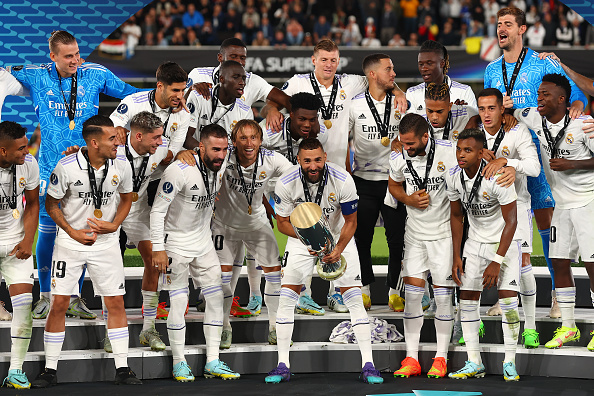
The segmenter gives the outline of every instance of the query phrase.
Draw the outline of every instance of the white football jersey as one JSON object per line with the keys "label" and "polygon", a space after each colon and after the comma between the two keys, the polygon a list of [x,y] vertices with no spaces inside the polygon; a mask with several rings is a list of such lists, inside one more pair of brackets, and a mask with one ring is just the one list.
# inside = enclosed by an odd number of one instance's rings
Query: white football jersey
{"label": "white football jersey", "polygon": [[[157,169],[160,162],[168,155],[168,147],[165,141],[159,146],[154,154],[146,154],[142,156],[138,154],[130,143],[130,135],[127,136],[127,143],[131,155],[133,159],[134,169],[133,175],[138,175],[144,158],[148,156],[148,160],[144,175],[138,194],[138,200],[133,202],[129,213],[124,222],[129,221],[134,221],[149,222],[148,216],[150,211],[148,204],[148,196],[146,192],[151,177]],[[126,155],[125,146],[121,145],[118,149],[117,155],[119,159],[125,160],[130,168],[133,169]]]}
{"label": "white football jersey", "polygon": [[[557,207],[561,209],[571,209],[585,206],[594,199],[594,173],[590,170],[583,170],[551,171],[550,166],[551,153],[542,126],[542,118],[535,107],[515,110],[514,115],[531,130],[535,132],[540,142],[543,165],[546,177],[550,185]],[[557,158],[564,158],[570,160],[583,160],[592,158],[592,151],[594,151],[594,140],[589,138],[582,130],[584,120],[591,119],[591,116],[582,116],[569,122],[564,137],[557,146]],[[547,119],[546,124],[554,140],[563,127],[565,118],[555,124],[550,123]]]}
{"label": "white football jersey", "polygon": [[28,95],[28,91],[24,87],[14,76],[3,68],[0,67],[0,122],[1,120],[1,112],[4,101],[7,96],[23,96]]}
{"label": "white football jersey", "polygon": [[190,118],[190,127],[196,128],[193,136],[196,140],[200,141],[200,131],[207,125],[215,123],[223,127],[227,132],[230,139],[232,129],[239,120],[244,119],[254,120],[253,112],[250,106],[245,103],[241,98],[237,98],[234,102],[229,105],[223,105],[218,99],[215,111],[213,112],[213,97],[206,99],[196,91],[192,91],[187,100],[187,108],[191,111]]}
{"label": "white football jersey", "polygon": [[[327,130],[328,137],[324,149],[327,154],[327,159],[343,168],[345,167],[347,154],[348,142],[348,129],[349,111],[352,98],[367,89],[368,83],[366,77],[357,75],[338,74],[334,76],[338,81],[338,89],[330,121],[332,125]],[[310,78],[310,73],[305,74],[296,74],[287,81],[281,89],[289,96],[303,92],[315,94]],[[316,81],[323,99],[324,105],[328,105],[329,100],[332,92],[332,85],[328,88],[320,84],[316,77]],[[319,112],[319,124],[324,124],[321,109]]]}
{"label": "white football jersey", "polygon": [[173,153],[174,157],[182,148],[187,135],[187,131],[190,121],[190,115],[184,110],[174,112],[169,108],[163,109],[158,106],[154,100],[155,90],[136,93],[125,97],[110,116],[115,126],[122,126],[130,131],[130,119],[135,115],[144,111],[150,112],[158,116],[165,125],[163,137],[167,139],[169,150]]}
{"label": "white football jersey", "polygon": [[[289,160],[291,160],[289,154],[289,140],[293,154],[292,158],[295,165],[298,151],[299,145],[303,139],[295,140],[291,135],[288,129],[290,124],[290,116],[286,115],[283,120],[280,133],[275,131],[276,130],[266,128],[266,120],[262,120],[260,124],[263,131],[263,138],[262,147],[279,153]],[[327,130],[323,124],[321,124],[317,139],[324,145],[327,139]]]}
{"label": "white football jersey", "polygon": [[[472,107],[466,106],[452,105],[451,111],[451,115],[449,123],[449,135],[447,139],[444,139],[443,135],[445,128],[445,126],[441,128],[433,128],[434,138],[439,139],[450,140],[456,143],[459,133],[463,131],[472,117],[478,115],[478,111]],[[426,113],[422,116],[427,119]],[[431,134],[432,129],[431,125],[429,129]]]}
{"label": "white football jersey", "polygon": [[[531,198],[527,188],[527,176],[536,177],[540,174],[540,164],[537,152],[530,133],[525,125],[519,123],[513,128],[504,134],[504,136],[495,155],[498,158],[505,157],[507,160],[507,166],[513,167],[516,171],[516,180],[514,184],[518,197],[518,201],[531,206]],[[485,131],[483,126],[481,125],[487,140],[487,148],[492,151],[498,134],[492,135]]]}
{"label": "white football jersey", "polygon": [[[226,160],[218,172],[213,172],[203,165],[208,176],[208,189],[206,186],[199,166],[190,166],[179,161],[175,161],[163,173],[150,214],[151,241],[153,245],[153,251],[160,251],[167,250],[186,257],[198,257],[203,255],[213,248],[210,225],[213,214],[214,202],[221,185],[222,180],[226,167]],[[195,154],[196,163],[200,163],[199,156]]]}
{"label": "white football jersey", "polygon": [[[347,215],[356,212],[358,204],[358,197],[355,185],[351,175],[342,168],[335,164],[326,162],[327,172],[322,197],[319,204],[328,219],[330,230],[337,242],[344,223],[343,213]],[[294,165],[285,172],[278,180],[275,190],[275,206],[276,214],[283,217],[289,217],[296,206],[306,201],[300,165]],[[319,183],[312,184],[306,181],[307,188],[309,189],[312,202],[316,199]]]}
{"label": "white football jersey", "polygon": [[[240,98],[246,105],[251,107],[252,104],[258,101],[265,101],[273,87],[261,77],[253,73],[246,71],[246,83],[244,89],[244,95]],[[219,83],[218,77],[220,66],[215,67],[204,67],[194,68],[189,74],[189,78],[188,87],[195,83],[206,82],[212,84],[213,86]],[[216,76],[216,82],[214,81]]]}
{"label": "white football jersey", "polygon": [[[391,147],[382,145],[381,140],[381,135],[372,112],[367,102],[365,93],[361,93],[352,99],[349,114],[349,130],[353,141],[354,157],[354,161],[352,171],[353,175],[366,180],[379,181],[388,179],[390,166],[389,162]],[[388,120],[389,129],[387,137],[391,141],[398,136],[399,127],[401,116],[400,112],[393,107],[393,99],[389,109],[390,113]],[[370,96],[380,118],[382,126],[384,121],[384,113],[386,105],[387,94],[382,101],[377,101],[371,96]]]}
{"label": "white football jersey", "polygon": [[[255,163],[246,168],[241,167],[245,187],[241,182],[237,168],[238,164],[235,152],[231,152],[229,156],[218,201],[216,203],[216,214],[214,222],[224,227],[243,232],[255,231],[269,225],[262,199],[264,192],[268,190],[268,184],[272,178],[276,179],[293,165],[281,154],[261,148],[259,156]],[[252,213],[248,215],[248,203],[244,190],[244,186],[250,193],[256,164],[257,166],[254,192],[251,203]]]}
{"label": "white football jersey", "polygon": [[[455,146],[451,141],[434,140],[435,148],[434,160],[428,177],[426,190],[429,195],[429,206],[423,210],[409,206],[407,206],[407,213],[406,232],[420,240],[435,240],[451,236],[449,200],[446,191],[445,175],[449,170],[457,165]],[[411,162],[413,168],[421,180],[425,178],[428,155],[409,157],[406,151],[400,153],[393,151],[390,155],[390,178],[397,182],[405,182],[405,189],[408,196],[419,189],[407,165],[407,159]],[[429,153],[431,141],[430,139],[425,149],[426,154]]]}
{"label": "white football jersey", "polygon": [[27,153],[24,164],[15,166],[16,176],[16,207],[20,215],[18,219],[13,218],[13,209],[10,208],[10,204],[13,194],[13,179],[12,166],[5,168],[0,167],[0,225],[0,244],[5,245],[15,244],[21,241],[24,236],[24,230],[23,215],[24,211],[23,196],[25,190],[33,190],[40,185],[39,169],[36,159],[31,155]]}
{"label": "white football jersey", "polygon": [[[497,185],[495,176],[489,179],[483,179],[473,200],[467,213],[469,221],[469,239],[482,243],[499,243],[505,224],[501,210],[501,206],[510,204],[518,199],[513,185],[507,188]],[[459,166],[447,170],[446,180],[448,197],[450,201],[461,201],[463,206],[467,201],[478,173],[470,180]],[[461,178],[461,174],[463,173],[464,187]]]}
{"label": "white football jersey", "polygon": [[[468,106],[478,110],[477,103],[474,93],[471,87],[452,80],[448,76],[444,76],[450,88],[450,100],[453,104],[457,100],[465,101]],[[425,108],[425,88],[426,84],[424,83],[408,88],[406,92],[406,98],[409,103],[409,107],[408,112],[424,115],[426,111]]]}
{"label": "white football jersey", "polygon": [[[83,148],[77,152],[61,159],[51,175],[47,194],[60,201],[60,206],[65,218],[69,225],[78,230],[88,228],[87,219],[94,218],[95,207],[87,168],[88,164],[82,153]],[[132,192],[132,176],[129,164],[125,159],[117,158],[113,160],[108,160],[109,166],[105,175],[105,164],[101,168],[94,170],[97,186],[102,185],[102,203],[100,209],[102,213],[101,220],[111,222],[115,217],[120,200],[119,194]],[[98,251],[103,250],[117,243],[119,236],[119,231],[108,234],[98,234],[95,243],[90,246],[83,245],[73,239],[63,230],[58,229],[57,242],[62,246],[77,251]]]}

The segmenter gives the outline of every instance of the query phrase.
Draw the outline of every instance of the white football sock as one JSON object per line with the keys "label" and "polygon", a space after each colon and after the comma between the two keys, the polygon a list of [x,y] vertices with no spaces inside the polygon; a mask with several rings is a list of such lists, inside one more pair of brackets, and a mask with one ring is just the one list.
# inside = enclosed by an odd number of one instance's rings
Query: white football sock
{"label": "white football sock", "polygon": [[187,287],[183,289],[173,290],[169,290],[170,308],[167,320],[167,330],[173,358],[173,365],[186,360],[184,354],[186,328],[186,324],[184,316],[186,307],[188,303],[188,290]]}
{"label": "white football sock", "polygon": [[349,311],[351,319],[351,325],[358,343],[362,358],[362,367],[368,362],[373,363],[371,339],[371,330],[368,316],[363,304],[361,289],[357,287],[351,287],[342,294],[343,300]]}
{"label": "white football sock", "polygon": [[434,287],[434,297],[436,305],[436,310],[434,322],[436,333],[437,349],[435,357],[442,357],[446,359],[453,326],[453,308],[452,301],[453,289],[442,287]]}
{"label": "white football sock", "polygon": [[464,300],[460,299],[460,312],[463,334],[468,356],[468,360],[476,364],[481,365],[482,361],[480,354],[479,339],[480,318],[479,309],[479,301],[471,300]]}
{"label": "white football sock", "polygon": [[397,289],[391,288],[389,290],[389,296],[396,295],[400,296],[400,292]]}
{"label": "white football sock", "polygon": [[128,351],[129,345],[129,336],[128,327],[123,327],[119,328],[113,328],[115,329],[108,328],[107,332],[112,346],[113,352],[114,361],[116,369],[123,367],[128,367],[127,360]]}
{"label": "white football sock", "polygon": [[515,363],[515,358],[520,326],[520,322],[518,308],[518,297],[508,297],[499,299],[499,303],[502,310],[502,323],[505,351],[504,362],[511,362]]}
{"label": "white football sock", "polygon": [[281,289],[281,271],[275,271],[273,272],[269,272],[264,274],[265,278],[264,299],[268,312],[269,320],[269,332],[276,328],[276,320],[279,302],[280,293]]}
{"label": "white football sock", "polygon": [[223,328],[227,329],[231,328],[230,321],[230,312],[233,301],[233,292],[230,284],[232,276],[232,272],[222,272],[222,289],[224,297],[223,310]]}
{"label": "white football sock", "polygon": [[365,294],[370,297],[370,285],[364,285],[366,286],[362,286],[361,289],[360,288],[362,294]]}
{"label": "white football sock", "polygon": [[232,276],[230,282],[230,287],[233,294],[235,293],[237,283],[241,273],[243,265],[243,263],[235,264],[235,262],[232,268]]}
{"label": "white football sock", "polygon": [[10,366],[9,370],[21,370],[24,359],[29,347],[32,331],[32,293],[23,293],[11,297],[11,302],[13,310],[12,314],[11,331],[11,339],[12,341],[10,359]]}
{"label": "white football sock", "polygon": [[223,291],[221,285],[215,285],[202,287],[206,305],[203,327],[206,343],[206,353],[207,357],[206,362],[208,363],[219,358],[219,348],[222,330],[221,323],[223,323],[223,299]]}
{"label": "white football sock", "polygon": [[574,316],[576,289],[575,287],[556,287],[556,296],[557,300],[561,313],[562,322],[562,326],[572,328],[576,327]]}
{"label": "white football sock", "polygon": [[590,292],[592,304],[594,307],[594,291],[590,290]]}
{"label": "white football sock", "polygon": [[44,331],[44,339],[45,361],[46,359],[45,366],[47,368],[57,370],[58,361],[59,359],[65,335],[65,332],[52,332]]}
{"label": "white football sock", "polygon": [[525,320],[524,329],[531,329],[536,330],[535,320],[536,302],[536,282],[532,266],[530,264],[521,268],[520,289],[522,307],[524,312]]}
{"label": "white football sock", "polygon": [[420,333],[424,320],[422,306],[422,298],[426,289],[421,287],[405,284],[405,295],[404,324],[404,331],[407,353],[406,357],[411,357],[418,361],[418,356]]}
{"label": "white football sock", "polygon": [[247,267],[248,281],[250,289],[250,294],[254,296],[262,297],[261,290],[261,286],[262,270],[258,269],[254,258],[249,252],[246,256],[246,263]]}
{"label": "white football sock", "polygon": [[52,292],[40,292],[40,296],[44,297],[48,299],[50,299],[50,293]]}
{"label": "white football sock", "polygon": [[313,273],[312,272],[305,280],[301,291],[301,295],[306,294],[310,296],[312,295],[311,289],[311,285]]}
{"label": "white football sock", "polygon": [[281,289],[278,307],[276,323],[278,355],[278,363],[283,363],[288,367],[290,367],[289,354],[290,345],[294,324],[295,306],[298,300],[299,296],[296,292],[286,287],[282,287]]}
{"label": "white football sock", "polygon": [[155,322],[157,314],[157,309],[159,302],[159,292],[142,290],[141,289],[143,301],[143,326],[142,331],[150,330],[155,327]]}

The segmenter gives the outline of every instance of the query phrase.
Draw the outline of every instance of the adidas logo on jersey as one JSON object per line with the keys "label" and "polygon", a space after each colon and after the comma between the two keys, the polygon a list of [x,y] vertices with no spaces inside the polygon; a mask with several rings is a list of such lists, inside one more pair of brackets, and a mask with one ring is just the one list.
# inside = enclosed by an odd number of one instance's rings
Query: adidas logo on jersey
{"label": "adidas logo on jersey", "polygon": [[529,243],[528,245],[527,241],[524,241],[522,245],[520,246],[525,247],[529,247]]}
{"label": "adidas logo on jersey", "polygon": [[515,280],[513,280],[508,284],[511,286],[517,286],[517,284]]}
{"label": "adidas logo on jersey", "polygon": [[197,190],[199,189],[197,185],[195,184],[189,189],[192,190]]}
{"label": "adidas logo on jersey", "polygon": [[366,119],[365,115],[363,114],[362,114],[357,118],[360,119]]}
{"label": "adidas logo on jersey", "polygon": [[52,90],[51,89],[47,91],[46,95],[49,96],[53,96],[54,94]]}
{"label": "adidas logo on jersey", "polygon": [[423,110],[423,106],[421,105],[419,105],[417,109],[418,110]]}
{"label": "adidas logo on jersey", "polygon": [[207,120],[208,120],[208,116],[205,114],[200,118]]}
{"label": "adidas logo on jersey", "polygon": [[453,279],[452,275],[450,275],[445,279],[448,280],[453,280]]}
{"label": "adidas logo on jersey", "polygon": [[354,280],[356,281],[360,281],[361,279],[360,275],[357,275]]}
{"label": "adidas logo on jersey", "polygon": [[124,285],[122,282],[119,287],[119,289],[124,289]]}
{"label": "adidas logo on jersey", "polygon": [[590,256],[590,258],[594,258],[594,254]]}
{"label": "adidas logo on jersey", "polygon": [[81,186],[84,184],[79,180],[77,180],[74,184],[74,186]]}

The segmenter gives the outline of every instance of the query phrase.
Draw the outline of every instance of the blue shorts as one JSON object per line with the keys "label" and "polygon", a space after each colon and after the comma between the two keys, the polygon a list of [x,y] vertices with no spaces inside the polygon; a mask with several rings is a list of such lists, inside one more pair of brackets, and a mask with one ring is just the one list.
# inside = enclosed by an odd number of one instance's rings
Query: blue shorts
{"label": "blue shorts", "polygon": [[541,167],[539,176],[535,177],[527,177],[527,188],[531,196],[531,206],[532,210],[548,208],[555,208],[555,203],[550,186],[546,179],[543,168],[540,150],[540,143],[536,134],[532,131],[530,131],[534,142],[536,146]]}

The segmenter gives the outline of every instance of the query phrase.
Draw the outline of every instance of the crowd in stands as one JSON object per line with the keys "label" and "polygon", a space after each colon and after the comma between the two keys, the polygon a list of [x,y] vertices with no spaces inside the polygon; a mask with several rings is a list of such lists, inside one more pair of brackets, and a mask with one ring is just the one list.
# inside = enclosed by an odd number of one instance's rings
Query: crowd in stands
{"label": "crowd in stands", "polygon": [[312,46],[323,38],[330,38],[341,46],[388,47],[417,46],[427,39],[438,40],[446,46],[460,45],[469,37],[496,37],[496,13],[501,7],[513,5],[527,11],[528,30],[525,37],[529,47],[556,46],[560,47],[583,46],[588,48],[594,44],[594,28],[579,15],[557,0],[543,1],[537,0],[322,0],[155,0],[128,20],[113,36],[121,35],[132,47],[138,45],[169,46],[188,46],[219,45],[225,38],[238,37],[249,46],[272,46],[280,49],[292,46]]}

